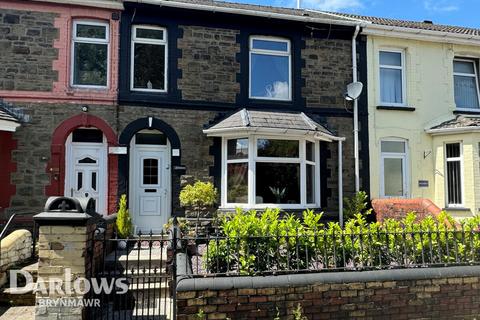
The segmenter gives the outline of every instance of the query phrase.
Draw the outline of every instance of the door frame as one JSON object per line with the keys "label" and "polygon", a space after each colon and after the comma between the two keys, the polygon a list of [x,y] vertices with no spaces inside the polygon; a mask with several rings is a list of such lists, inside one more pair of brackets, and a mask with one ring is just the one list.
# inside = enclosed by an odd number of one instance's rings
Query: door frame
{"label": "door frame", "polygon": [[[138,165],[136,161],[137,156],[137,152],[142,150],[154,152],[160,150],[165,151],[165,165],[169,168],[164,168],[165,183],[165,187],[167,190],[165,200],[166,219],[165,223],[167,223],[169,218],[173,216],[172,211],[172,174],[171,147],[169,139],[167,138],[167,145],[142,145],[138,146],[135,142],[135,133],[130,141],[129,152],[128,156],[129,162],[129,167],[128,169],[129,173],[128,196],[128,207],[134,224],[135,226],[135,221],[134,221],[136,214],[133,209],[134,209],[133,203],[136,203],[135,196],[135,190],[137,187],[137,182],[134,177],[135,169]],[[163,230],[163,223],[161,227]]]}
{"label": "door frame", "polygon": [[[97,144],[100,151],[99,164],[98,184],[99,192],[99,199],[103,199],[103,203],[99,204],[98,203],[99,213],[104,216],[108,215],[108,201],[107,197],[108,193],[108,177],[109,173],[108,162],[108,145],[106,137],[103,133],[102,143],[74,142],[72,142],[73,130],[66,139],[65,146],[66,150],[65,159],[65,172],[64,195],[69,197],[69,188],[68,188],[75,179],[75,173],[71,166],[75,165],[73,157],[73,150],[75,146],[86,146],[90,147]],[[105,174],[102,174],[102,167],[103,165]]]}
{"label": "door frame", "polygon": [[[399,138],[386,138],[380,140],[380,198],[410,198],[409,162],[408,164],[409,154],[409,145],[407,140]],[[384,160],[387,159],[402,159],[403,177],[403,189],[404,191],[402,196],[391,196],[385,195],[385,181]],[[381,141],[390,141],[403,142],[405,147],[405,153],[383,152],[381,150]]]}

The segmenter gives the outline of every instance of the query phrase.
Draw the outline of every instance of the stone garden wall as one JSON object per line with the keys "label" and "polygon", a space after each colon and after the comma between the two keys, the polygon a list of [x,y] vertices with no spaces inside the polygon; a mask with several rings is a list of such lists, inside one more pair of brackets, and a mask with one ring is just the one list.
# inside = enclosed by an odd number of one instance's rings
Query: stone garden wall
{"label": "stone garden wall", "polygon": [[255,277],[232,277],[201,279],[182,279],[178,281],[177,303],[178,307],[178,319],[196,319],[197,315],[203,312],[207,319],[273,319],[278,316],[282,319],[293,319],[292,313],[300,304],[307,319],[448,319],[452,318],[465,319],[475,319],[480,313],[480,266],[433,268],[354,272],[344,272]]}
{"label": "stone garden wall", "polygon": [[0,286],[4,285],[7,279],[6,275],[6,271],[13,266],[22,262],[30,258],[32,253],[32,237],[31,233],[27,230],[16,230],[11,233],[6,237],[0,241],[1,250],[0,263]]}

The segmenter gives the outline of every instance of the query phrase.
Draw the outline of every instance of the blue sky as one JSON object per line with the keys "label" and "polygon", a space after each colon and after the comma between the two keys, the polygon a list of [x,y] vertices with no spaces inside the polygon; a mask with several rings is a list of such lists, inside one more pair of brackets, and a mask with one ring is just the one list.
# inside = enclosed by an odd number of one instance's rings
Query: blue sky
{"label": "blue sky", "polygon": [[[479,16],[480,6],[480,0],[302,0],[303,7],[334,11],[354,13],[377,16],[421,21],[426,20],[431,20],[436,23],[480,28],[480,20]],[[296,0],[228,0],[228,1],[248,3],[289,7],[294,7],[296,4]]]}

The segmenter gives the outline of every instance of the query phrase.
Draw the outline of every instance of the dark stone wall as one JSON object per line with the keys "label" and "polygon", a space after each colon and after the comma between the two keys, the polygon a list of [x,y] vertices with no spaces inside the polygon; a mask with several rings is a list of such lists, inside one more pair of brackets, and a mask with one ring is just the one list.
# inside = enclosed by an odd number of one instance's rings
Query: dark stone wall
{"label": "dark stone wall", "polygon": [[0,9],[0,90],[18,90],[41,91],[50,91],[52,88],[52,83],[58,79],[57,71],[52,69],[52,62],[57,59],[58,51],[54,46],[54,40],[58,38],[58,30],[54,26],[54,21],[56,14],[51,13]]}
{"label": "dark stone wall", "polygon": [[236,38],[240,31],[236,30],[195,26],[179,26],[183,31],[183,37],[178,40],[178,47],[182,53],[178,63],[178,67],[181,71],[182,76],[178,81],[178,87],[181,91],[183,100],[235,103],[236,94],[239,93],[240,87],[236,80],[236,75],[240,70],[240,66],[236,59],[236,54],[240,52],[240,45],[236,42]]}
{"label": "dark stone wall", "polygon": [[321,39],[315,38],[305,38],[305,49],[302,50],[302,58],[305,62],[305,66],[302,70],[302,76],[305,80],[305,86],[302,90],[302,95],[306,100],[307,107],[319,107],[344,109],[344,94],[347,84],[352,81],[352,64],[351,41],[347,40]]}

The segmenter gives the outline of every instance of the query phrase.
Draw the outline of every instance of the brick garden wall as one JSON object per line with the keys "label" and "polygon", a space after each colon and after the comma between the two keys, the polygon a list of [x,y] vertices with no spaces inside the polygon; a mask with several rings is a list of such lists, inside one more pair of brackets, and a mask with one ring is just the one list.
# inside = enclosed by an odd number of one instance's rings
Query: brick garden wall
{"label": "brick garden wall", "polygon": [[[442,276],[442,271],[418,270],[394,270],[393,275],[388,276],[393,270],[365,272],[370,276],[362,280],[364,272],[359,272],[343,281],[341,272],[323,276],[322,281],[308,284],[309,280],[277,286],[277,281],[269,281],[272,277],[258,277],[243,281],[239,278],[229,281],[233,284],[229,289],[227,285],[220,290],[209,289],[204,286],[205,290],[192,290],[177,292],[178,319],[195,319],[195,315],[202,309],[208,319],[272,319],[278,315],[283,319],[292,319],[292,312],[300,303],[306,317],[310,319],[446,319],[454,318],[463,319],[475,319],[480,313],[480,273],[478,268],[466,272],[462,267],[451,267],[449,272]],[[380,273],[379,280],[374,281],[375,273]],[[250,288],[244,288],[247,283]],[[411,274],[406,276],[405,271]]]}

